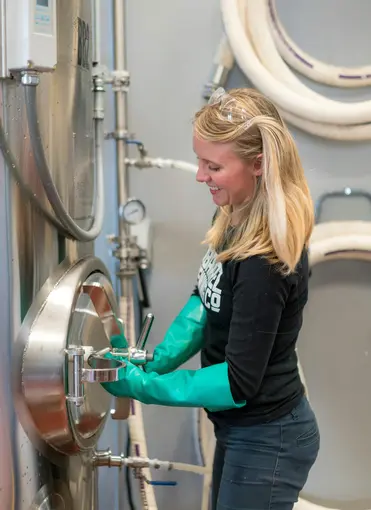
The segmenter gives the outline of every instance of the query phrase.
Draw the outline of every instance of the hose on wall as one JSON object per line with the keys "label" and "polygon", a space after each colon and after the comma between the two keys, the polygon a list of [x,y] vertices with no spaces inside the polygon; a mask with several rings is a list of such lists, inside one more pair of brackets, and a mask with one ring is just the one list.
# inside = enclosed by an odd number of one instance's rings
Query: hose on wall
{"label": "hose on wall", "polygon": [[63,225],[65,229],[75,240],[83,242],[94,241],[100,233],[102,228],[104,216],[104,183],[103,160],[103,143],[104,139],[103,118],[94,118],[95,136],[95,174],[96,208],[94,218],[94,222],[90,230],[85,230],[78,226],[66,209],[59,194],[52,177],[46,158],[39,126],[37,111],[36,87],[25,85],[25,98],[29,130],[32,143],[32,148],[39,176],[44,188],[47,197],[59,222]]}
{"label": "hose on wall", "polygon": [[221,0],[221,9],[225,33],[217,51],[216,62],[219,66],[231,69],[234,59],[254,86],[274,102],[285,120],[308,133],[330,139],[356,141],[371,139],[371,101],[344,103],[326,98],[304,85],[293,73],[287,64],[293,65],[295,69],[313,80],[336,86],[352,87],[369,85],[371,81],[371,67],[351,69],[329,66],[310,57],[299,49],[287,35],[278,19],[274,0]]}
{"label": "hose on wall", "polygon": [[19,166],[13,154],[4,129],[3,121],[0,118],[0,148],[5,161],[14,179],[20,187],[21,191],[34,207],[41,214],[63,235],[68,236],[68,231],[42,203],[37,197],[31,187],[26,184],[22,176],[22,170]]}

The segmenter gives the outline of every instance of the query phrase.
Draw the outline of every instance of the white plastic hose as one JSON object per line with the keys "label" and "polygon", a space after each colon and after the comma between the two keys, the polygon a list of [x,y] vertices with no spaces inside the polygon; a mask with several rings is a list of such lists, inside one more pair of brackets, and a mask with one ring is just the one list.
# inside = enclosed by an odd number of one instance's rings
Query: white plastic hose
{"label": "white plastic hose", "polygon": [[[148,451],[141,403],[133,400],[131,403],[131,412],[128,420],[129,433],[131,442],[132,454],[137,456],[148,457]],[[125,325],[127,339],[130,346],[135,347],[135,326],[134,304],[133,299],[121,296],[119,303],[120,311],[120,316]],[[153,486],[149,484],[145,483],[144,479],[139,480],[140,488],[140,493],[143,510],[158,510]],[[149,482],[152,480],[151,473],[149,468],[142,468],[142,473]]]}
{"label": "white plastic hose", "polygon": [[196,174],[198,169],[197,165],[192,164],[184,161],[175,160],[158,158],[144,158],[131,159],[127,158],[125,162],[127,165],[135,167],[142,169],[147,168],[172,168]]}
{"label": "white plastic hose", "polygon": [[343,222],[329,222],[316,225],[312,235],[312,239],[309,254],[309,261],[311,266],[324,261],[339,259],[353,259],[371,261],[371,222],[361,221],[345,221]]}
{"label": "white plastic hose", "polygon": [[[276,46],[272,28],[272,18],[277,19],[274,9],[274,4],[269,0],[221,0],[221,8],[225,31],[230,45],[223,45],[224,52],[232,51],[235,58],[240,67],[254,86],[273,101],[279,109],[286,120],[299,128],[318,136],[341,140],[366,140],[371,138],[371,100],[358,103],[343,103],[328,99],[305,86],[291,71],[283,60]],[[284,43],[285,33],[280,31],[281,47]],[[230,59],[227,55],[223,55],[221,62]],[[316,73],[312,72],[311,77],[315,80]],[[323,69],[327,66],[321,63]],[[359,72],[365,71],[362,67]]]}
{"label": "white plastic hose", "polygon": [[371,85],[371,66],[364,66],[353,68],[333,66],[320,61],[309,55],[299,48],[293,40],[289,36],[278,18],[275,4],[276,0],[268,0],[271,28],[273,37],[278,50],[283,59],[294,69],[311,80],[330,86],[336,87],[351,88],[363,87]]}

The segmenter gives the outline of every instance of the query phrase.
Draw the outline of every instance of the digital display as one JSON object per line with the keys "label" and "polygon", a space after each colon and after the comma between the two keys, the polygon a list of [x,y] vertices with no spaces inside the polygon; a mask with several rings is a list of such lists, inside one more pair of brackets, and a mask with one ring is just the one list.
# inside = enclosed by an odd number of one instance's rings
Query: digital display
{"label": "digital display", "polygon": [[49,7],[49,0],[37,0],[36,4],[39,6],[45,7]]}

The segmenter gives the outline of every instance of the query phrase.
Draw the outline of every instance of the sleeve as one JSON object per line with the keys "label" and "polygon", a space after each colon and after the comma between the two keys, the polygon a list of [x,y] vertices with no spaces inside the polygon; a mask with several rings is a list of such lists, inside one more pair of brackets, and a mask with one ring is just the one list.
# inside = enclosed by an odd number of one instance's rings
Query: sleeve
{"label": "sleeve", "polygon": [[278,272],[270,263],[257,255],[237,264],[236,263],[232,287],[233,291],[233,298],[232,315],[226,352],[226,359],[229,368],[228,372],[232,395],[236,401],[252,399],[258,392],[265,372],[276,336],[282,312],[289,294],[290,285],[288,279]]}
{"label": "sleeve", "polygon": [[196,296],[200,297],[199,290],[198,291],[198,287],[197,283],[194,287],[194,288],[191,294],[192,296]]}

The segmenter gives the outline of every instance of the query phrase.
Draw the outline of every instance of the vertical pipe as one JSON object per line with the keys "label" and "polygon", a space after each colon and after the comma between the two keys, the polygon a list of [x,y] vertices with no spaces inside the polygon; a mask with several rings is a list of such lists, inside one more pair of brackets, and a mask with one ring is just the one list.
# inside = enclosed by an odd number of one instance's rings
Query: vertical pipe
{"label": "vertical pipe", "polygon": [[[126,141],[123,135],[128,132],[128,125],[127,94],[119,91],[115,93],[115,121],[116,143],[116,161],[117,195],[118,208],[126,202],[128,198],[129,183],[128,172],[128,168],[126,162]],[[114,32],[114,64],[115,70],[126,71],[125,10],[125,0],[113,0]],[[133,287],[134,279],[132,275],[120,275],[120,295],[130,301],[133,297]],[[119,214],[118,221],[120,239],[130,234],[128,226]]]}
{"label": "vertical pipe", "polygon": [[[127,201],[129,187],[128,168],[126,164],[126,142],[125,137],[128,133],[128,121],[127,98],[126,92],[117,91],[115,94],[116,148],[117,194],[118,207]],[[134,294],[134,280],[135,274],[131,271],[120,267],[120,312],[126,326],[126,333],[130,346],[135,346],[137,337],[135,325]],[[125,6],[126,0],[113,0],[114,54],[114,65],[116,71],[126,71],[126,45],[125,36],[126,32],[125,21]],[[157,510],[153,486],[151,485],[146,486],[142,480],[141,487],[141,495],[143,508]],[[134,404],[138,418],[138,422],[142,425],[136,429],[137,437],[140,433],[140,443],[146,447],[135,455],[147,456],[146,445],[140,404],[136,408]],[[129,227],[119,215],[119,235],[121,242],[130,237]],[[122,422],[118,421],[119,432],[118,439],[120,451],[124,451],[124,447]],[[122,491],[119,490],[119,510],[125,510]],[[119,478],[119,489],[125,483],[125,479]],[[150,470],[146,470],[147,478],[151,478]],[[120,473],[124,473],[123,469]]]}
{"label": "vertical pipe", "polygon": [[93,49],[92,60],[93,66],[101,63],[101,58],[100,54],[101,50],[100,23],[100,9],[101,5],[100,0],[92,0],[92,13],[93,35]]}
{"label": "vertical pipe", "polygon": [[[127,201],[129,188],[128,169],[126,162],[126,142],[125,137],[128,131],[127,106],[127,92],[115,91],[115,98],[116,169],[117,189],[117,204],[118,208]],[[125,6],[126,0],[113,0],[113,21],[114,43],[114,67],[116,71],[126,71],[126,48],[125,33],[126,25]],[[122,300],[127,304],[126,309],[133,305],[134,294],[133,289],[134,280],[132,275],[127,275],[120,271],[120,294]],[[124,474],[124,470],[119,470],[119,483],[118,504],[119,510],[125,510],[125,503],[122,488],[125,481]],[[119,240],[126,238],[129,234],[129,227],[119,214],[118,219]],[[125,444],[124,437],[123,422],[117,420],[118,432],[118,443],[119,451],[125,451]],[[122,310],[122,318],[126,324],[125,318],[130,318],[129,310]],[[120,405],[118,400],[116,400],[116,405]]]}
{"label": "vertical pipe", "polygon": [[7,77],[6,45],[7,41],[6,42],[7,37],[6,28],[6,0],[0,0],[0,45],[1,43],[0,50],[0,77],[2,78]]}
{"label": "vertical pipe", "polygon": [[[128,197],[128,169],[125,161],[126,157],[126,141],[123,135],[127,133],[128,128],[127,111],[127,94],[122,92],[115,92],[115,108],[116,154],[117,176],[117,191],[118,205],[125,203]],[[115,70],[126,71],[126,55],[125,32],[125,0],[113,0],[114,32],[114,64]],[[120,217],[119,220],[119,231],[127,234],[127,226]]]}

